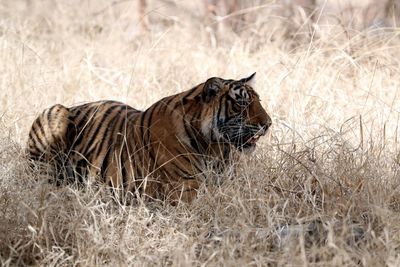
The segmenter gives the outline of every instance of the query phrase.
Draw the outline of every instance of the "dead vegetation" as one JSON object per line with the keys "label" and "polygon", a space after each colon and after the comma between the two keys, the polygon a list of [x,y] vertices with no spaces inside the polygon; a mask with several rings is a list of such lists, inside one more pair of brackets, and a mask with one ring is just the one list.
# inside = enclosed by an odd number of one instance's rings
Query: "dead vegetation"
{"label": "dead vegetation", "polygon": [[[277,266],[292,265],[331,266],[400,266],[400,261],[400,162],[398,141],[400,68],[399,60],[400,42],[396,25],[397,1],[237,1],[227,8],[200,1],[32,1],[2,1],[0,11],[0,85],[0,263],[5,266],[27,265],[140,266]],[[185,90],[211,76],[236,78],[257,71],[257,89],[274,122],[272,130],[253,156],[242,158],[237,164],[237,172],[210,176],[203,184],[197,200],[190,206],[184,204],[174,207],[160,202],[144,203],[139,198],[129,206],[112,198],[109,189],[95,184],[80,190],[74,186],[56,187],[47,182],[48,176],[30,171],[23,152],[30,124],[42,109],[55,103],[74,104],[101,99],[117,99],[142,109],[164,96]]]}

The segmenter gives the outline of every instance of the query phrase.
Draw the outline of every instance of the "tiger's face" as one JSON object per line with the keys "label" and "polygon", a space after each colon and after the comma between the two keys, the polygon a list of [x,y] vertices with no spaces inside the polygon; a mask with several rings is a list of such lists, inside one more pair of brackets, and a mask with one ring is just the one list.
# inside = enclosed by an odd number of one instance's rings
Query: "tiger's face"
{"label": "tiger's face", "polygon": [[265,109],[261,105],[259,96],[252,87],[251,83],[255,75],[255,73],[248,77],[238,80],[226,80],[219,78],[211,78],[204,84],[204,101],[213,102],[215,107],[213,117],[212,130],[219,142],[228,142],[240,151],[245,152],[250,152],[254,151],[257,142],[260,137],[266,134],[272,123],[270,116],[266,113]]}

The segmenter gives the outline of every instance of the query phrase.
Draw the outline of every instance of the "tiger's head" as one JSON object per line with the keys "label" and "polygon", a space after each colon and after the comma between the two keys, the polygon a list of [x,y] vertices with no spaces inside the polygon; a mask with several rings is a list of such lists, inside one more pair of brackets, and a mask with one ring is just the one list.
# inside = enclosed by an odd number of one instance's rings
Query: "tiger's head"
{"label": "tiger's head", "polygon": [[242,152],[251,152],[255,149],[257,141],[261,136],[265,135],[272,123],[271,119],[261,104],[259,96],[252,87],[252,82],[254,81],[255,73],[248,77],[238,80],[225,80],[221,78],[214,77],[209,79],[204,83],[202,95],[202,101],[208,103],[212,110],[212,119],[210,124],[211,138],[213,142],[220,142],[229,143]]}

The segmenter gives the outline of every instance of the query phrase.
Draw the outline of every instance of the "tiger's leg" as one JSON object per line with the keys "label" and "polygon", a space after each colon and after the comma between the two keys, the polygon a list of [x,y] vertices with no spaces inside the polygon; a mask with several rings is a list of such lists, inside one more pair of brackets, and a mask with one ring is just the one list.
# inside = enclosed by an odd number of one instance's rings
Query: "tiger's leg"
{"label": "tiger's leg", "polygon": [[180,182],[170,183],[169,187],[169,191],[166,195],[168,200],[173,205],[177,205],[180,201],[191,204],[190,203],[197,197],[197,192],[199,188],[199,183],[196,179],[191,179],[187,180],[185,179]]}
{"label": "tiger's leg", "polygon": [[[121,147],[117,146],[113,153],[111,160],[106,164],[108,165],[98,169],[105,168],[105,172],[101,174],[105,180],[106,184],[109,185],[115,197],[124,203],[129,203],[132,198],[137,196],[136,192],[134,167],[130,159],[129,154],[126,147]],[[98,165],[101,166],[100,162]]]}

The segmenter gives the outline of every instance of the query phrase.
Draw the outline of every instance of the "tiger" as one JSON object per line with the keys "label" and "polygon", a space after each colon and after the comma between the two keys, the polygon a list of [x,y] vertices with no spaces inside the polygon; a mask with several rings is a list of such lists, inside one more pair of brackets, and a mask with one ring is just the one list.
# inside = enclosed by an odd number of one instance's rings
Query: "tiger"
{"label": "tiger", "polygon": [[248,154],[253,152],[260,137],[265,135],[272,124],[272,120],[261,104],[259,96],[253,88],[255,73],[248,77],[237,80],[212,77],[189,90],[163,98],[142,112],[126,104],[109,100],[93,102],[69,107],[57,104],[43,111],[34,121],[30,130],[27,145],[28,157],[33,164],[48,163],[57,170],[56,179],[58,185],[68,182],[84,182],[87,177],[94,177],[112,188],[153,199],[168,200],[172,203],[184,202],[191,203],[196,197],[208,164],[212,162],[223,169],[233,152]]}

